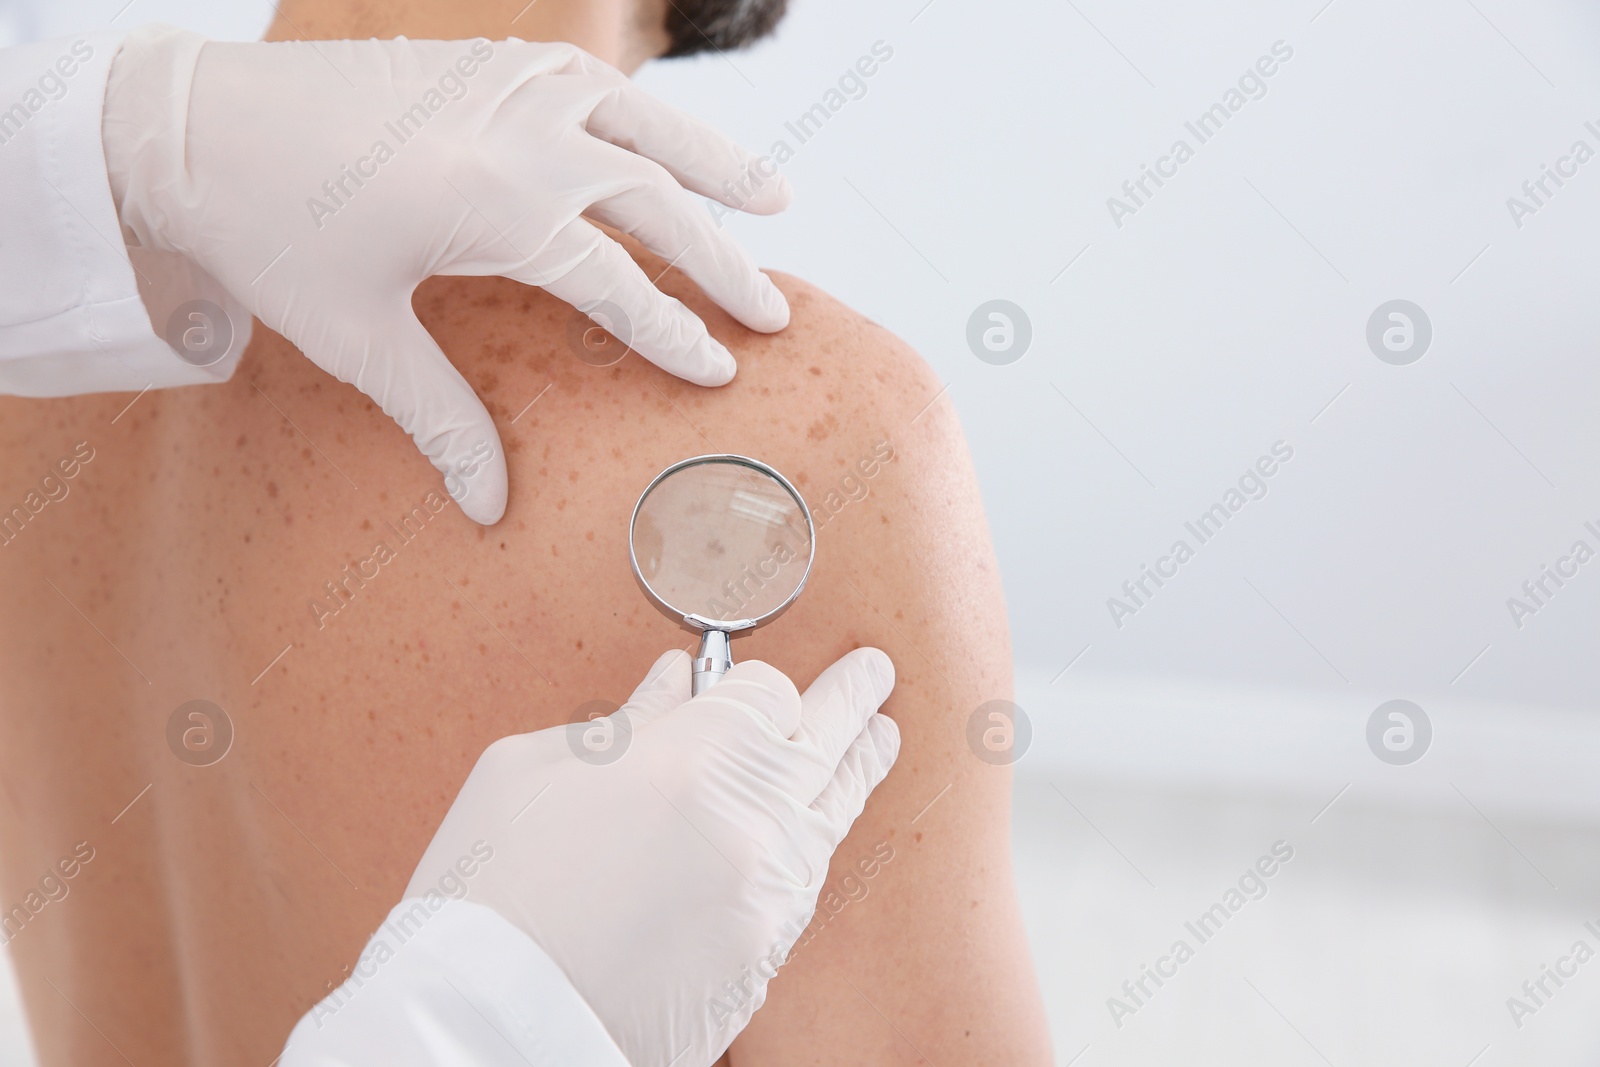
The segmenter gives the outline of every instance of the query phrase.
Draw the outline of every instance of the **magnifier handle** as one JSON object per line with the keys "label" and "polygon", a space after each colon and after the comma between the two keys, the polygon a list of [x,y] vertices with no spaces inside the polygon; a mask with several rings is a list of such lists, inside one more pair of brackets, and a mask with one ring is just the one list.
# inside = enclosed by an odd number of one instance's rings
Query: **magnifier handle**
{"label": "magnifier handle", "polygon": [[698,654],[692,662],[692,685],[691,694],[697,696],[717,683],[732,665],[731,646],[728,633],[708,628],[702,632]]}

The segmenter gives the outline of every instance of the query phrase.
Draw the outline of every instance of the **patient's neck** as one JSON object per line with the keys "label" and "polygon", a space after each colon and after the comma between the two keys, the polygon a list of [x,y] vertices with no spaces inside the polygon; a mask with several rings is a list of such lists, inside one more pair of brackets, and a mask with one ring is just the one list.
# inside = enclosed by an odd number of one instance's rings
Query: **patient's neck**
{"label": "patient's neck", "polygon": [[316,40],[408,37],[413,39],[518,38],[535,41],[572,43],[628,73],[665,50],[668,40],[664,26],[667,0],[497,0],[284,0],[267,35],[267,40]]}

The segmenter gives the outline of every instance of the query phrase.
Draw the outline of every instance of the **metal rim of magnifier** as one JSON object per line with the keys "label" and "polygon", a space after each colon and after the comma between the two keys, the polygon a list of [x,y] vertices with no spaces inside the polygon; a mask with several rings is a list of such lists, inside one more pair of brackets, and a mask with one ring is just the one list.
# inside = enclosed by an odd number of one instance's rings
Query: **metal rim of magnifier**
{"label": "metal rim of magnifier", "polygon": [[[678,619],[696,631],[716,630],[731,634],[753,629],[775,618],[790,606],[803,590],[815,559],[815,524],[809,508],[800,493],[790,481],[770,465],[746,456],[734,454],[708,454],[682,460],[669,466],[654,477],[641,494],[630,516],[628,542],[631,569],[648,598],[668,615]],[[792,497],[805,517],[809,549],[805,569],[796,587],[779,605],[757,617],[738,620],[712,620],[695,613],[684,613],[681,608],[668,603],[657,594],[640,570],[634,539],[637,517],[641,507],[652,491],[668,477],[685,468],[713,463],[728,463],[748,467],[774,480]]]}

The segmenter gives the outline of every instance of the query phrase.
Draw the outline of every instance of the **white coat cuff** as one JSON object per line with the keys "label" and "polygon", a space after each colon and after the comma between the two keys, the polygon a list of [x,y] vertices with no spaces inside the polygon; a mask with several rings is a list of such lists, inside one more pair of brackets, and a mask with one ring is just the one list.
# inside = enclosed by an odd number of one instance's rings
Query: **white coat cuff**
{"label": "white coat cuff", "polygon": [[420,1067],[445,1064],[484,1067],[629,1067],[597,1016],[558,967],[530,937],[490,907],[433,894],[398,904],[364,949],[348,980],[303,1017],[291,1034],[279,1067]]}
{"label": "white coat cuff", "polygon": [[[250,333],[251,319],[209,276],[180,256],[137,250],[132,261],[123,238],[106,169],[102,137],[104,99],[110,69],[123,37],[115,33],[89,33],[0,50],[0,228],[7,236],[0,244],[0,394],[52,396],[214,382],[230,378]],[[183,358],[163,338],[169,333],[189,345]]]}

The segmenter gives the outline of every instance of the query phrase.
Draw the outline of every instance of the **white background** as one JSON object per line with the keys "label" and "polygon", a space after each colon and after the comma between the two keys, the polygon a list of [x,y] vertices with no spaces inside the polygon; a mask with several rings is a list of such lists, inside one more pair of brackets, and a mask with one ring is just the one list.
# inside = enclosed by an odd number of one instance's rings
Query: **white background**
{"label": "white background", "polygon": [[[1518,228],[1505,202],[1580,138],[1600,148],[1600,10],[1582,3],[1455,0],[1164,3],[798,0],[777,38],[748,53],[650,66],[640,83],[763,151],[779,138],[880,40],[894,55],[783,167],[800,194],[784,217],[729,222],[762,263],[806,277],[911,341],[935,367],[968,428],[1002,565],[1032,746],[1017,766],[1016,864],[1060,1064],[1143,1064],[1582,1064],[1600,1054],[1600,963],[1591,963],[1518,1031],[1505,999],[1600,922],[1599,559],[1517,628],[1505,602],[1580,537],[1600,550],[1600,477],[1594,466],[1600,159],[1593,160]],[[1294,843],[1297,859],[1145,1008],[1117,1029],[1105,1003],[1279,838]],[[1269,486],[1119,630],[1105,605],[1279,439],[1295,450]],[[1278,40],[1294,52],[1251,100],[1119,229],[1106,202],[1168,147]],[[1433,721],[1433,748],[1413,766],[1389,767],[1367,750],[1366,719],[1380,702],[1415,700]],[[1364,339],[1369,314],[1396,297],[1420,304],[1432,322],[1432,346],[1409,367],[1379,362]],[[1022,306],[1033,327],[1029,351],[1008,367],[983,364],[966,344],[968,316],[996,297]],[[260,6],[139,1],[124,20],[167,19],[246,39],[265,21]],[[119,3],[53,4],[46,35],[111,17]],[[30,32],[0,3],[0,31]]]}

